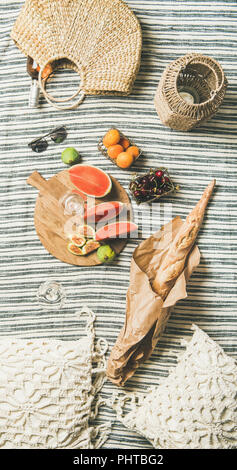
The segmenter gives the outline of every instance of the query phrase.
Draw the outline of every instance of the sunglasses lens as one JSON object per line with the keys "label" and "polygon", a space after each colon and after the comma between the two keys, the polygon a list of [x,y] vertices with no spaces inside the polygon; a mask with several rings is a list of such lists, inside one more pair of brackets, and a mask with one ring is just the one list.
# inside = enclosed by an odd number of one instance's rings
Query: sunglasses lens
{"label": "sunglasses lens", "polygon": [[37,141],[30,144],[31,149],[35,152],[40,153],[46,150],[48,146],[48,144],[46,140],[42,139],[42,140]]}
{"label": "sunglasses lens", "polygon": [[51,139],[56,143],[60,143],[64,141],[65,140],[67,135],[66,128],[64,127],[56,129],[54,132],[53,131],[50,135]]}

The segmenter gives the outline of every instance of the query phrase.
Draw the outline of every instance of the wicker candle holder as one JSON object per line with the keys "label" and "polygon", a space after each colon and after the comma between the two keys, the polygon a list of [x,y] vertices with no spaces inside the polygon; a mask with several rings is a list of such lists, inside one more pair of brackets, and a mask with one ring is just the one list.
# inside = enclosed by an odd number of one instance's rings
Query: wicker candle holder
{"label": "wicker candle holder", "polygon": [[[159,84],[157,90],[154,103],[159,117],[164,125],[176,130],[187,131],[202,124],[213,116],[217,111],[223,100],[228,83],[223,71],[219,63],[213,59],[196,53],[191,53],[180,58],[169,64],[163,73]],[[184,99],[185,96],[191,99]]]}

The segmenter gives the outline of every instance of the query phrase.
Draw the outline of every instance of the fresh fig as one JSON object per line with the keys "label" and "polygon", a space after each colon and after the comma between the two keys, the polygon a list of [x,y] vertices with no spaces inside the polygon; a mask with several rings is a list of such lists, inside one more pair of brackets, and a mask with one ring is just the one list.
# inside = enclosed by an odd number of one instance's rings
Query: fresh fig
{"label": "fresh fig", "polygon": [[69,242],[67,246],[68,251],[73,254],[79,256],[85,255],[84,254],[82,250],[82,248],[78,247],[78,246],[71,242]]}
{"label": "fresh fig", "polygon": [[64,150],[61,155],[62,160],[65,164],[70,165],[74,164],[79,162],[81,158],[78,152],[75,148],[71,147],[69,147]]}
{"label": "fresh fig", "polygon": [[74,236],[71,236],[71,240],[75,246],[76,245],[77,247],[81,247],[85,245],[86,241],[86,239],[84,237],[76,235],[72,235]]}
{"label": "fresh fig", "polygon": [[85,225],[80,225],[77,230],[77,236],[87,238],[94,239],[95,237],[95,230],[91,226],[84,224]]}
{"label": "fresh fig", "polygon": [[110,245],[103,245],[99,247],[97,251],[97,255],[99,259],[102,263],[109,263],[113,261],[115,259],[116,255],[116,254]]}
{"label": "fresh fig", "polygon": [[82,249],[83,255],[86,255],[94,251],[100,247],[100,243],[95,240],[88,240],[85,245],[84,245]]}

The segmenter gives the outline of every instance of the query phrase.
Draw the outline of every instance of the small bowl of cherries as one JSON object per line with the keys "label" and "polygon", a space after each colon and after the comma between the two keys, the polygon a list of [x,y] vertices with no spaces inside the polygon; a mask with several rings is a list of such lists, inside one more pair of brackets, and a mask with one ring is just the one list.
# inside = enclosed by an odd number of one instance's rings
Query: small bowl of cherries
{"label": "small bowl of cherries", "polygon": [[163,196],[175,191],[179,187],[175,187],[170,177],[166,168],[159,168],[155,169],[150,169],[149,173],[140,176],[134,175],[132,181],[130,182],[129,189],[138,204],[146,202],[147,203],[155,202]]}

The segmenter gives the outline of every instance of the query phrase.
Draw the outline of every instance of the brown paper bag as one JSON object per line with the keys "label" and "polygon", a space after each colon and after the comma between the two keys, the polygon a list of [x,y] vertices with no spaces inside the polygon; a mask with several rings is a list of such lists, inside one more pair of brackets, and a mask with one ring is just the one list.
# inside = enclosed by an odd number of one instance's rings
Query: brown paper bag
{"label": "brown paper bag", "polygon": [[200,253],[198,248],[195,244],[187,257],[184,270],[178,278],[175,284],[164,301],[152,289],[151,284],[155,277],[158,268],[163,258],[166,254],[172,241],[183,223],[178,216],[154,234],[144,241],[135,249],[131,263],[130,282],[129,288],[127,294],[127,303],[125,323],[119,335],[109,358],[107,368],[107,376],[114,383],[119,386],[123,386],[126,381],[131,377],[142,362],[143,362],[150,356],[163,332],[168,320],[172,308],[176,303],[179,300],[187,297],[186,284],[193,271],[198,265],[200,261]]}

